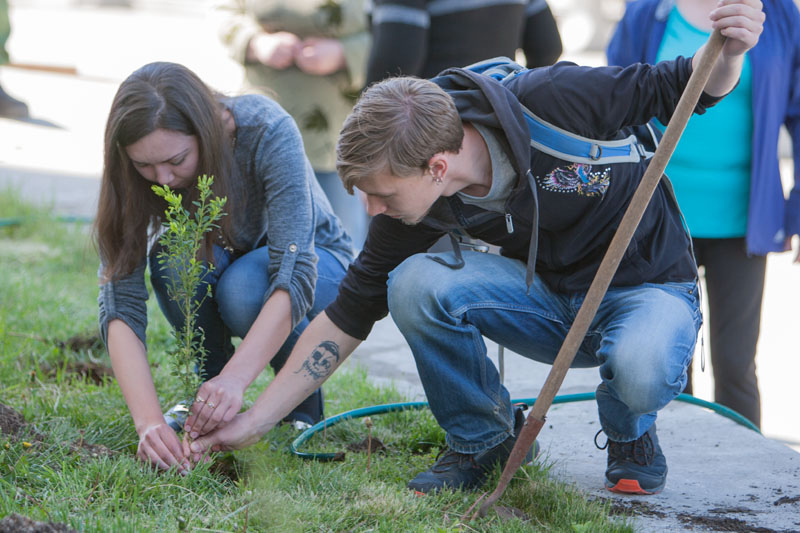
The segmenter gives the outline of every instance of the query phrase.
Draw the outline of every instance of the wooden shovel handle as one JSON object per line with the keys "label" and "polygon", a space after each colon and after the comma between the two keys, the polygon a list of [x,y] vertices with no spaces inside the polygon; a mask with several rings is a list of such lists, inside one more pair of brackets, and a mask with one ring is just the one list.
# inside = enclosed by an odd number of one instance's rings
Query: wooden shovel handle
{"label": "wooden shovel handle", "polygon": [[545,417],[583,340],[636,229],[669,161],[708,80],[725,41],[725,37],[715,30],[710,37],[697,67],[693,72],[671,118],[661,141],[638,186],[591,284],[584,301],[567,335],[517,440],[495,490],[482,504],[475,514],[483,517],[500,498],[511,479],[518,469],[543,426]]}

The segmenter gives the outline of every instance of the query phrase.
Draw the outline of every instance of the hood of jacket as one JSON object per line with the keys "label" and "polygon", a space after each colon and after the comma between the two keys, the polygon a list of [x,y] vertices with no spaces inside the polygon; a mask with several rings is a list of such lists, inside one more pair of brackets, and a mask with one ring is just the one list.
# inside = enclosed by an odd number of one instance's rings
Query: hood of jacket
{"label": "hood of jacket", "polygon": [[488,76],[460,68],[452,68],[444,71],[431,80],[447,92],[453,99],[462,121],[474,123],[503,131],[513,154],[512,163],[519,176],[523,177],[530,167],[530,137],[521,106],[515,95],[496,80]]}
{"label": "hood of jacket", "polygon": [[[462,68],[452,68],[444,71],[431,80],[442,88],[453,98],[458,112],[463,122],[476,123],[502,132],[511,152],[510,161],[518,176],[515,190],[526,189],[532,203],[531,210],[532,228],[528,245],[526,281],[528,288],[532,284],[536,262],[538,243],[538,203],[537,192],[530,169],[531,149],[529,132],[520,103],[515,95],[494,78]],[[455,196],[439,199],[434,205],[425,222],[433,226],[448,230],[458,226],[452,218],[453,204],[457,204],[459,212],[464,208],[463,204]]]}

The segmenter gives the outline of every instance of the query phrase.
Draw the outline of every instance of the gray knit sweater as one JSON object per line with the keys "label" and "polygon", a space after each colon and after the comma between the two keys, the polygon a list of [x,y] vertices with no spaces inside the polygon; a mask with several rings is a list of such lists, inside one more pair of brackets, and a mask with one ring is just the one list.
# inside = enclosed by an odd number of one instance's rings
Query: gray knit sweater
{"label": "gray knit sweater", "polygon": [[[222,100],[232,113],[236,124],[235,161],[239,168],[241,178],[239,182],[230,184],[232,197],[244,198],[245,212],[236,214],[233,238],[239,250],[250,251],[265,238],[269,251],[269,271],[263,273],[271,282],[264,301],[277,289],[284,289],[290,294],[292,307],[292,328],[304,317],[312,305],[317,274],[314,247],[318,246],[330,252],[346,267],[354,258],[350,238],[345,234],[324,193],[318,184],[304,151],[301,137],[293,120],[276,102],[259,95],[246,95]],[[107,324],[113,319],[122,319],[146,345],[147,318],[145,303],[148,297],[145,281],[146,257],[129,276],[101,285],[98,299],[100,328],[103,339],[107,340]]]}

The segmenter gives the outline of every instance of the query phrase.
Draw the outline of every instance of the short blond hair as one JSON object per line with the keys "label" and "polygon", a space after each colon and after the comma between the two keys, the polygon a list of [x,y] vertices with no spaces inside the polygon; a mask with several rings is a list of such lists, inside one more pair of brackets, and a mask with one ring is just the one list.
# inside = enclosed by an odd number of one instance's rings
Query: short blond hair
{"label": "short blond hair", "polygon": [[336,168],[345,187],[352,195],[354,186],[361,180],[387,170],[393,175],[403,177],[427,170],[430,158],[436,153],[445,152],[456,153],[460,150],[464,134],[463,126],[454,102],[446,92],[432,81],[411,77],[395,77],[380,82],[371,86],[365,91],[344,123],[336,147],[337,158]]}

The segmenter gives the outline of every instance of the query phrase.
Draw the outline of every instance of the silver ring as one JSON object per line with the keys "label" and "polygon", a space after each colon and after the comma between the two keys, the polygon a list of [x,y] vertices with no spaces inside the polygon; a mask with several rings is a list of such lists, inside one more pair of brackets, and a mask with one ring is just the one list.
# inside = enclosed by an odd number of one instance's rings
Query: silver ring
{"label": "silver ring", "polygon": [[201,403],[205,402],[205,399],[201,398],[203,397],[198,396],[195,401],[199,403]]}
{"label": "silver ring", "polygon": [[217,406],[213,404],[213,403],[209,401],[208,403],[207,401],[207,404],[210,408],[215,409],[216,407]]}

